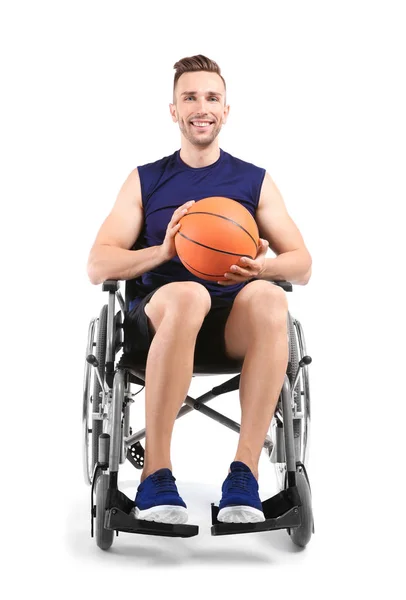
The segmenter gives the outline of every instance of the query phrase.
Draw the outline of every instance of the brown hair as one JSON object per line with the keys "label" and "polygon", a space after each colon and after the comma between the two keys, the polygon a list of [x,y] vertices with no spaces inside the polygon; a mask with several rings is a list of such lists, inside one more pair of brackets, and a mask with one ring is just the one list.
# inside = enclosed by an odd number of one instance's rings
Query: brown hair
{"label": "brown hair", "polygon": [[220,76],[223,82],[226,91],[226,84],[224,79],[221,75],[221,70],[217,63],[203,55],[196,55],[191,57],[186,57],[176,62],[173,68],[176,69],[174,78],[173,95],[173,99],[175,104],[175,90],[177,82],[181,75],[187,72],[204,71],[216,73]]}

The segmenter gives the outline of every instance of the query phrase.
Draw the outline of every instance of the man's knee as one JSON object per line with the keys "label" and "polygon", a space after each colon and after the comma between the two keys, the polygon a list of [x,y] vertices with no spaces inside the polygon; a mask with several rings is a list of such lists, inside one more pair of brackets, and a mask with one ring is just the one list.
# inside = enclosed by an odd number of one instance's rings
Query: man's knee
{"label": "man's knee", "polygon": [[203,285],[197,282],[173,282],[160,287],[152,297],[150,301],[145,305],[144,310],[156,330],[159,325],[165,317],[169,316],[175,319],[181,317],[183,321],[194,322],[192,321],[201,322],[211,309],[211,298],[209,293]]}
{"label": "man's knee", "polygon": [[250,322],[262,325],[268,324],[274,324],[287,318],[288,306],[287,296],[283,289],[266,281],[261,280],[257,280],[247,284],[240,293],[239,301],[241,305],[245,305],[244,309]]}

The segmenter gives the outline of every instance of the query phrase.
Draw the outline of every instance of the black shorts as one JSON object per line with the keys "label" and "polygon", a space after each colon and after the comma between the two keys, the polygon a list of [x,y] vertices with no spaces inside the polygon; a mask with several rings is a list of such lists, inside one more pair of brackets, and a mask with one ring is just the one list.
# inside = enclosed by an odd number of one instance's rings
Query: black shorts
{"label": "black shorts", "polygon": [[[224,331],[226,322],[232,308],[233,300],[226,300],[222,298],[212,297],[212,306],[204,320],[196,340],[195,355],[194,362],[212,362],[217,363],[230,361],[225,352],[225,346]],[[143,309],[157,290],[157,288],[140,301],[133,309],[126,313],[124,321],[124,353],[134,355],[135,358],[146,362],[148,353],[154,334],[150,320]]]}

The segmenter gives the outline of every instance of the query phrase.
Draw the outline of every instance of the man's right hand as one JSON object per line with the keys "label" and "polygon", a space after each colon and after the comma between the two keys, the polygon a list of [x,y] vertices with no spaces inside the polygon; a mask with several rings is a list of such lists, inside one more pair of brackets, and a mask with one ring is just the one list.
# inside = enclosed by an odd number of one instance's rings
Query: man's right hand
{"label": "man's right hand", "polygon": [[193,200],[182,205],[175,210],[169,223],[167,227],[166,233],[164,241],[161,246],[162,255],[163,261],[168,261],[175,257],[177,253],[174,238],[180,227],[180,223],[177,222],[187,213],[188,209],[192,206],[195,201]]}

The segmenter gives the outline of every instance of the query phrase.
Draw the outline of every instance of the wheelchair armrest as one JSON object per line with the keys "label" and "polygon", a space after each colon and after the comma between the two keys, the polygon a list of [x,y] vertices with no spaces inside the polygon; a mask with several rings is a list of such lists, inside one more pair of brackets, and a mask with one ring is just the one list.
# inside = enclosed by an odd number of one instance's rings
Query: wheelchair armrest
{"label": "wheelchair armrest", "polygon": [[119,280],[108,279],[103,282],[102,287],[102,291],[115,292],[117,292],[119,288]]}
{"label": "wheelchair armrest", "polygon": [[271,282],[283,288],[285,291],[290,292],[293,290],[293,287],[291,282],[283,280],[279,280],[281,281],[273,281]]}

